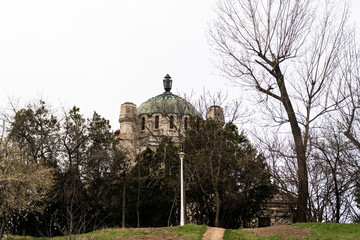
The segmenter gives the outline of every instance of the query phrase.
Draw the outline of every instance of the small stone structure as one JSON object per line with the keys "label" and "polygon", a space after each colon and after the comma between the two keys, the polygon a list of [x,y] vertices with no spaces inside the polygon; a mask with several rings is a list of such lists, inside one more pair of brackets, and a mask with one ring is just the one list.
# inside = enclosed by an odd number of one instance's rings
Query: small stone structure
{"label": "small stone structure", "polygon": [[264,210],[258,213],[256,218],[254,219],[253,224],[254,227],[265,227],[277,225],[282,225],[289,224],[293,223],[293,215],[295,204],[295,198],[290,195],[285,193],[279,192],[273,198],[268,200],[264,205]]}

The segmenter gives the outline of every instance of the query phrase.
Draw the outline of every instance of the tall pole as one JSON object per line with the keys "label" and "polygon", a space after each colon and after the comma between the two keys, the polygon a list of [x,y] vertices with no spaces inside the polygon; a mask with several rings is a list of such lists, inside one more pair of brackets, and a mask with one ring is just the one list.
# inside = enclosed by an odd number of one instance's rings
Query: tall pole
{"label": "tall pole", "polygon": [[180,159],[180,192],[180,201],[181,199],[180,204],[181,204],[180,209],[180,226],[184,226],[184,196],[183,179],[183,159],[185,154],[182,152],[179,153]]}

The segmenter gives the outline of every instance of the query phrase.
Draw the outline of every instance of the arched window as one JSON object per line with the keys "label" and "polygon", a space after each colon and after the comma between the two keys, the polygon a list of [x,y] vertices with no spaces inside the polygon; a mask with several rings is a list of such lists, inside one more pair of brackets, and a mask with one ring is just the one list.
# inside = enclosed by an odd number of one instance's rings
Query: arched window
{"label": "arched window", "polygon": [[173,129],[174,127],[174,117],[172,116],[170,116],[170,129]]}
{"label": "arched window", "polygon": [[158,129],[159,127],[159,116],[155,116],[155,129]]}
{"label": "arched window", "polygon": [[189,118],[185,117],[184,122],[184,129],[187,130],[188,126],[188,119]]}
{"label": "arched window", "polygon": [[144,130],[145,130],[145,117],[142,117],[141,125],[141,129]]}

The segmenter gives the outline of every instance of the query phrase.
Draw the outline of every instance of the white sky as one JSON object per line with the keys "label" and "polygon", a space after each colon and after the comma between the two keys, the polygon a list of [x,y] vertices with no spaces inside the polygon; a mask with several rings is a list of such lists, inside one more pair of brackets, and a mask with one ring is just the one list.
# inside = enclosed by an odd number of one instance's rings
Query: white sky
{"label": "white sky", "polygon": [[[162,79],[168,72],[173,80],[173,93],[188,93],[194,91],[198,96],[205,88],[213,92],[220,90],[228,91],[234,99],[237,91],[222,78],[213,74],[217,72],[211,61],[212,55],[205,34],[209,22],[214,16],[213,10],[214,0],[79,0],[0,0],[0,107],[4,108],[10,99],[20,99],[22,103],[42,98],[53,106],[69,108],[76,104],[88,118],[94,110],[110,121],[114,130],[120,126],[117,121],[121,104],[128,101],[134,102],[138,106],[147,99],[163,92]],[[356,20],[360,15],[360,1],[355,1],[352,10]]]}

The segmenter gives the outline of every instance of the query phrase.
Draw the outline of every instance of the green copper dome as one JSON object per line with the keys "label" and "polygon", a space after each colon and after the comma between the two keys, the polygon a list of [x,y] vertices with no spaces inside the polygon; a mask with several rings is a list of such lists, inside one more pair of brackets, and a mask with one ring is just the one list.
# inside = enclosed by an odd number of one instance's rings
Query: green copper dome
{"label": "green copper dome", "polygon": [[156,96],[148,100],[140,105],[138,109],[138,115],[144,114],[151,115],[155,113],[165,114],[167,113],[171,113],[179,115],[199,116],[199,114],[193,106],[188,102],[182,98],[169,92],[164,92],[164,93]]}
{"label": "green copper dome", "polygon": [[172,83],[171,77],[167,74],[164,80],[164,84],[165,92],[161,94],[151,98],[145,102],[141,104],[138,108],[138,115],[145,114],[149,116],[155,113],[165,114],[170,113],[180,115],[200,116],[199,114],[193,106],[188,102],[182,98],[170,92]]}

